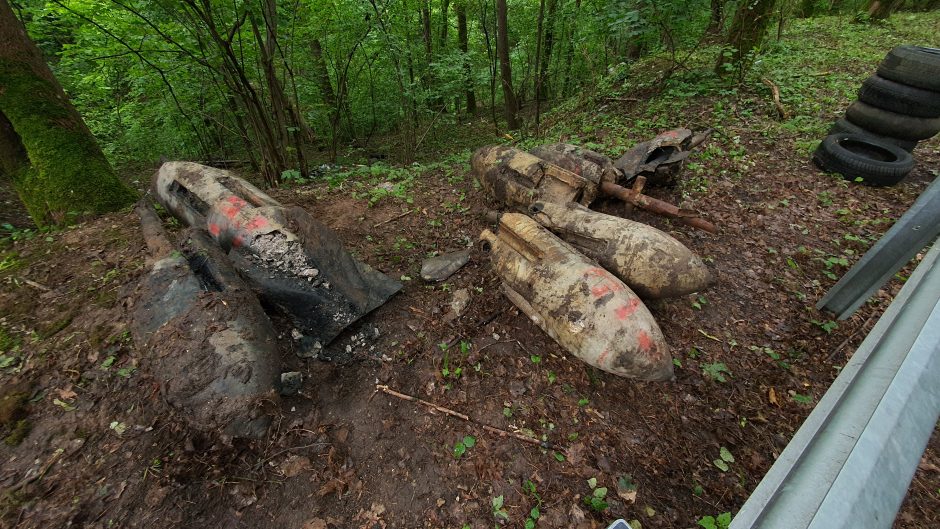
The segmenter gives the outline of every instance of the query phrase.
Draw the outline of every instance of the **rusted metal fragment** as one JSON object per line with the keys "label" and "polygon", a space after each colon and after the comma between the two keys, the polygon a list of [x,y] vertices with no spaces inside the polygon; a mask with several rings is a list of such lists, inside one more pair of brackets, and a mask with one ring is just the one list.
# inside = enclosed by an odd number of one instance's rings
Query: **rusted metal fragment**
{"label": "rusted metal fragment", "polygon": [[345,327],[384,303],[402,287],[401,283],[391,279],[352,257],[334,232],[300,208],[286,208],[254,186],[226,171],[188,162],[167,162],[161,166],[155,178],[154,186],[158,200],[171,212],[190,226],[204,227],[228,255],[235,267],[268,304],[278,308],[288,316],[300,334],[300,346],[305,351],[314,351],[333,340]]}
{"label": "rusted metal fragment", "polygon": [[690,129],[680,128],[664,132],[649,141],[638,144],[630,149],[612,164],[622,173],[623,181],[628,182],[640,175],[645,176],[651,185],[673,185],[676,181],[676,177],[681,170],[685,159],[690,155],[692,150],[705,141],[711,130],[694,135]]}
{"label": "rusted metal fragment", "polygon": [[585,178],[592,182],[617,182],[620,174],[609,157],[591,150],[575,145],[564,143],[556,143],[538,146],[529,150],[530,154]]}
{"label": "rusted metal fragment", "polygon": [[529,207],[532,218],[614,274],[644,299],[654,299],[679,296],[702,290],[711,283],[711,274],[699,258],[683,244],[669,235],[651,226],[621,218],[595,212],[575,203],[559,204],[539,202]]}
{"label": "rusted metal fragment", "polygon": [[162,395],[195,428],[209,432],[221,432],[224,436],[259,438],[265,436],[271,417],[264,411],[278,400],[275,389],[280,372],[280,363],[274,330],[257,299],[231,266],[218,246],[202,231],[190,229],[183,233],[180,251],[173,251],[156,215],[147,204],[137,207],[151,254],[152,269],[142,278],[136,293],[137,303],[132,311],[131,330],[136,344],[149,354],[146,361],[153,376],[160,382]]}
{"label": "rusted metal fragment", "polygon": [[598,182],[590,180],[594,175],[579,175],[520,150],[504,146],[489,146],[478,149],[474,154],[471,161],[472,169],[487,192],[505,205],[512,207],[528,207],[533,201],[576,202],[588,205],[596,198]]}
{"label": "rusted metal fragment", "polygon": [[497,235],[485,229],[480,236],[484,246],[489,251],[494,269],[502,279],[506,296],[536,324],[573,355],[589,364],[616,375],[651,380],[667,380],[673,377],[672,359],[662,334],[653,317],[638,296],[624,283],[531,219],[522,214],[508,213],[501,216]]}

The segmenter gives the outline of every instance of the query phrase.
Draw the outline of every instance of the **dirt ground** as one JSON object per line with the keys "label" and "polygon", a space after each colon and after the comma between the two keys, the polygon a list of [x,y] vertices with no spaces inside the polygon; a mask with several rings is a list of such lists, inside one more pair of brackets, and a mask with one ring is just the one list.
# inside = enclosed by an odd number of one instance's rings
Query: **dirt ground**
{"label": "dirt ground", "polygon": [[[135,283],[144,271],[145,250],[133,213],[113,214],[65,231],[41,234],[0,247],[6,266],[0,268],[0,349],[15,359],[1,370],[3,437],[19,432],[19,445],[0,444],[1,526],[23,528],[86,527],[263,527],[315,529],[355,527],[524,527],[536,507],[539,527],[603,527],[620,517],[648,527],[693,528],[702,516],[737,511],[901,286],[896,278],[845,323],[813,309],[815,302],[936,176],[940,158],[936,142],[918,148],[918,167],[901,185],[887,190],[854,185],[818,171],[808,160],[774,156],[775,143],[755,135],[741,140],[751,154],[742,171],[715,172],[706,192],[688,192],[688,171],[682,188],[652,190],[653,195],[703,212],[722,228],[713,236],[640,213],[634,217],[670,232],[705,259],[717,279],[715,285],[698,295],[649,304],[676,358],[676,381],[657,384],[624,379],[591,369],[568,355],[504,298],[485,258],[475,249],[469,264],[443,284],[425,284],[418,275],[421,261],[429,255],[475,246],[488,203],[464,164],[418,176],[407,202],[384,198],[371,207],[363,192],[382,182],[307,185],[273,191],[277,200],[302,206],[336,230],[358,257],[405,284],[402,293],[343,333],[326,351],[330,361],[298,359],[287,335],[282,342],[284,370],[300,370],[306,378],[300,395],[285,398],[266,441],[230,445],[187,428],[184,417],[164,403],[144,351],[134,347],[126,328]],[[940,527],[940,447],[933,437],[895,526],[901,528]],[[376,390],[377,383],[467,415],[464,421]],[[547,449],[483,430],[484,425],[534,436],[551,443]],[[588,481],[606,489],[606,508],[592,508],[583,499],[594,495]],[[452,314],[451,299],[462,288],[472,299],[464,313]],[[724,470],[714,463],[723,451],[732,455]],[[599,202],[597,209],[618,213],[621,205]]]}

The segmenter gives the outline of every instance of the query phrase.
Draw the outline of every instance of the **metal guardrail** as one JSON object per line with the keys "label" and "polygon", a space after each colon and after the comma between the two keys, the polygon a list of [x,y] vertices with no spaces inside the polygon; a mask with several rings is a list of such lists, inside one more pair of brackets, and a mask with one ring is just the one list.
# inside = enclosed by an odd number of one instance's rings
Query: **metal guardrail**
{"label": "metal guardrail", "polygon": [[902,217],[897,220],[892,226],[827,293],[817,304],[817,309],[826,309],[836,313],[839,319],[846,319],[879,288],[916,255],[922,249],[940,234],[940,178],[937,178],[921,195]]}
{"label": "metal guardrail", "polygon": [[[921,456],[940,415],[940,245],[936,245],[928,253],[769,471],[731,523],[730,529],[788,529],[891,528]],[[935,182],[928,191],[940,188]]]}

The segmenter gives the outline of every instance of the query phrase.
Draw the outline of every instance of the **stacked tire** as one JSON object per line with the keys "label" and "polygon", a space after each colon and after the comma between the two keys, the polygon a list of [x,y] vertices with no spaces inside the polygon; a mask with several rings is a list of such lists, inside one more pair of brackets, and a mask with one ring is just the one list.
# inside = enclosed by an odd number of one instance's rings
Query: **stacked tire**
{"label": "stacked tire", "polygon": [[814,155],[814,160],[825,170],[842,174],[846,179],[877,186],[895,185],[913,169],[913,158],[911,154],[918,142],[932,137],[940,131],[940,49],[915,46],[900,46],[891,50],[879,66],[876,74],[866,80],[859,91],[858,98],[845,112],[845,116],[834,123],[827,138],[822,142]]}

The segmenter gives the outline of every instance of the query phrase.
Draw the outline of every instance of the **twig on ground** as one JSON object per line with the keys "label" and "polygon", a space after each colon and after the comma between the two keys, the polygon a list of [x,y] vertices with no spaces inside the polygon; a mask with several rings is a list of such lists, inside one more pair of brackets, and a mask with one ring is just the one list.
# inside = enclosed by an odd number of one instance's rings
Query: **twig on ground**
{"label": "twig on ground", "polygon": [[65,451],[64,449],[59,448],[49,457],[36,474],[26,477],[19,482],[13,485],[4,491],[4,496],[7,496],[28,485],[43,478],[44,476]]}
{"label": "twig on ground", "polygon": [[373,225],[373,228],[376,228],[382,225],[392,222],[410,214],[413,210],[409,209],[401,214],[383,221],[377,223]]}
{"label": "twig on ground", "polygon": [[563,454],[565,452],[548,441],[543,441],[515,432],[503,430],[495,427],[480,423],[470,418],[469,416],[448,408],[426,401],[422,399],[393,390],[386,385],[376,385],[376,390],[404,400],[417,403],[450,416],[478,425],[486,431],[502,437],[509,437],[547,449],[551,449]]}
{"label": "twig on ground", "polygon": [[22,281],[28,285],[45,292],[50,292],[53,290],[46,286],[39,283],[26,278],[22,278]]}
{"label": "twig on ground", "polygon": [[789,113],[782,104],[780,97],[780,91],[778,86],[767,77],[762,78],[762,82],[770,88],[772,93],[773,101],[779,115],[782,120],[789,120]]}

